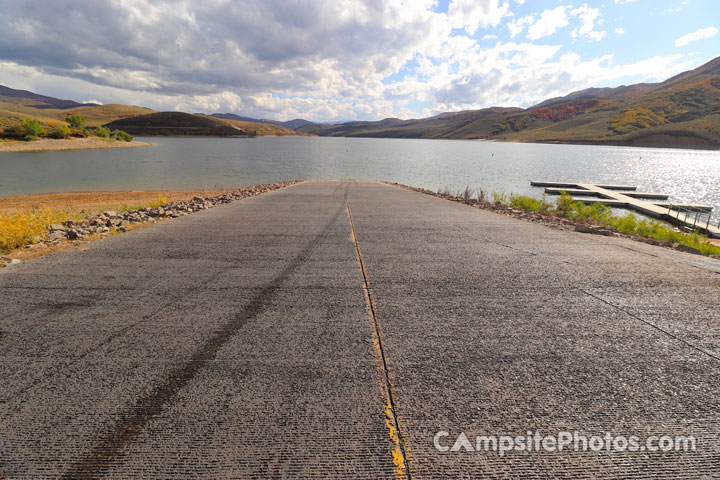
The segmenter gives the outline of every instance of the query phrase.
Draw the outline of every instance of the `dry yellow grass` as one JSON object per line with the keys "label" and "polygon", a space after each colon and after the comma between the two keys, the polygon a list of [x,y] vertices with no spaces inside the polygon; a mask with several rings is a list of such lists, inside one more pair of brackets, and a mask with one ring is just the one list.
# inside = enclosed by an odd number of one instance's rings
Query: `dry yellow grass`
{"label": "dry yellow grass", "polygon": [[[33,248],[24,248],[14,251],[6,256],[22,261],[40,257],[55,252],[69,249],[77,247],[77,251],[84,251],[90,249],[89,243],[107,237],[107,234],[96,234],[87,236],[83,240],[65,241],[53,244],[42,244],[34,245]],[[154,222],[142,223],[137,223],[126,226],[127,231],[130,231],[167,220],[160,218]]]}
{"label": "dry yellow grass", "polygon": [[[5,197],[0,197],[0,254],[5,254],[37,242],[46,234],[48,225],[62,222],[68,219],[80,220],[87,215],[93,215],[108,210],[119,211],[158,206],[170,202],[188,200],[196,196],[209,196],[218,195],[223,192],[214,190],[176,191],[155,190],[139,192],[89,192],[61,193]],[[55,246],[40,249],[46,253],[54,250]],[[15,252],[13,258],[28,258],[29,253],[18,257]],[[31,256],[38,256],[35,251]]]}
{"label": "dry yellow grass", "polygon": [[65,220],[70,216],[67,213],[49,208],[45,208],[38,210],[28,210],[12,214],[8,214],[0,213],[0,253],[5,253],[24,246],[28,244],[36,243],[46,231],[47,226],[54,223],[59,223]]}

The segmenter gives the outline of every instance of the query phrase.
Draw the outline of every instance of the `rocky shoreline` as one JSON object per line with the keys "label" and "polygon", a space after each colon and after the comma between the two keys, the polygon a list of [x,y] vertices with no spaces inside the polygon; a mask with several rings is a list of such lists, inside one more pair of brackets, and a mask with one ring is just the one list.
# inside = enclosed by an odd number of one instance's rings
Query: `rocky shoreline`
{"label": "rocky shoreline", "polygon": [[[47,234],[39,242],[27,246],[26,249],[39,249],[56,246],[63,242],[72,242],[95,239],[114,234],[125,232],[143,225],[155,223],[167,219],[175,218],[272,191],[299,183],[299,180],[252,186],[215,196],[207,197],[196,196],[192,200],[172,202],[158,207],[151,207],[121,212],[109,211],[96,215],[86,217],[81,221],[68,220],[60,224],[52,224],[47,227]],[[0,258],[0,265],[18,263],[17,259],[6,256]]]}
{"label": "rocky shoreline", "polygon": [[[548,215],[537,212],[533,212],[520,209],[498,202],[480,201],[476,199],[436,192],[426,189],[390,182],[383,182],[389,185],[395,186],[455,202],[461,203],[478,208],[540,224],[557,229],[597,235],[621,237],[648,244],[699,255],[704,255],[701,251],[691,247],[677,243],[662,242],[649,238],[623,233],[610,226],[585,223],[554,215]],[[720,258],[720,256],[714,255],[710,258]]]}

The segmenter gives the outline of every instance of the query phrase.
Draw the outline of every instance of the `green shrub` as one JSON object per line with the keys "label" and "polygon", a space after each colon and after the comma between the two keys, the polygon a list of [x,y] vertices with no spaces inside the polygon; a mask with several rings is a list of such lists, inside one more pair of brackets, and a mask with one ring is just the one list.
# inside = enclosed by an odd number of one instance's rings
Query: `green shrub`
{"label": "green shrub", "polygon": [[115,140],[120,141],[124,141],[129,142],[133,141],[133,136],[125,132],[120,130],[117,130],[112,133],[112,136]]}
{"label": "green shrub", "polygon": [[110,135],[110,131],[109,129],[102,126],[99,126],[95,127],[94,132],[93,132],[95,136],[103,138],[108,138]]}
{"label": "green shrub", "polygon": [[[583,202],[575,202],[570,195],[565,192],[557,199],[555,207],[552,203],[546,201],[544,196],[540,199],[524,196],[513,195],[509,196],[503,193],[493,192],[493,202],[512,205],[512,207],[532,212],[539,212],[546,215],[556,215],[578,221],[608,226],[626,234],[637,235],[656,240],[660,242],[677,243],[695,248],[707,255],[720,255],[720,248],[708,242],[707,237],[696,233],[685,233],[677,231],[665,223],[652,219],[648,220],[639,217],[630,212],[623,216],[615,216],[607,205],[600,203],[588,205]],[[458,193],[457,198],[463,198]]]}
{"label": "green shrub", "polygon": [[569,212],[572,208],[573,202],[572,196],[568,194],[564,191],[562,191],[561,195],[556,202],[557,206],[557,210],[561,213]]}
{"label": "green shrub", "polygon": [[504,193],[492,192],[493,203],[495,203],[508,204],[509,202],[508,196]]}
{"label": "green shrub", "polygon": [[85,128],[86,122],[85,117],[81,115],[75,114],[65,118],[65,122],[69,124],[71,128],[80,130]]}
{"label": "green shrub", "polygon": [[33,140],[42,135],[46,134],[46,131],[43,127],[38,120],[32,119],[23,119],[21,123],[21,132],[26,140]]}
{"label": "green shrub", "polygon": [[696,233],[685,233],[677,231],[671,227],[657,220],[640,219],[630,211],[624,216],[613,216],[610,207],[600,203],[591,205],[587,205],[582,202],[573,202],[570,195],[563,193],[557,201],[557,214],[570,219],[609,226],[623,233],[642,236],[646,238],[650,238],[660,242],[677,243],[695,248],[707,255],[720,255],[720,247],[711,244],[707,241],[707,237]]}
{"label": "green shrub", "polygon": [[545,200],[545,196],[539,200],[535,198],[524,196],[520,196],[512,195],[510,198],[510,205],[516,208],[528,211],[537,212],[548,215],[554,213],[555,209],[553,205]]}
{"label": "green shrub", "polygon": [[55,127],[51,133],[50,136],[54,138],[61,139],[65,139],[69,137],[71,133],[70,129],[66,126],[64,125],[60,125],[56,127]]}
{"label": "green shrub", "polygon": [[514,195],[510,197],[510,205],[523,210],[536,212],[540,210],[540,206],[541,202],[535,198],[524,196],[514,196]]}
{"label": "green shrub", "polygon": [[590,221],[600,223],[606,223],[611,215],[611,209],[607,206],[601,203],[587,205],[583,202],[575,202],[569,194],[563,192],[561,196],[557,201],[557,214],[564,217],[575,220]]}

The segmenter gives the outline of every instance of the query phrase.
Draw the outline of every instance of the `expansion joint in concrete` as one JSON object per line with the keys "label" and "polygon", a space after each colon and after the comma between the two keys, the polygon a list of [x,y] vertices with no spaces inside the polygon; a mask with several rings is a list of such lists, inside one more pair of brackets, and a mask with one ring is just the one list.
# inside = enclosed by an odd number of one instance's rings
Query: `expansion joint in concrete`
{"label": "expansion joint in concrete", "polygon": [[720,361],[720,357],[717,356],[681,338],[669,331],[664,329],[659,326],[612,303],[584,289],[578,289],[583,293],[615,309],[620,311],[637,320],[653,328],[677,341],[682,343],[703,354]]}
{"label": "expansion joint in concrete", "polygon": [[345,202],[357,259],[362,278],[367,310],[373,327],[373,345],[376,361],[381,379],[381,392],[385,405],[386,424],[389,435],[394,444],[393,461],[397,478],[411,480],[412,478],[409,463],[408,447],[406,437],[400,426],[398,418],[396,401],[386,354],[384,346],[381,326],[376,314],[376,307],[365,264],[359,244],[349,202]]}

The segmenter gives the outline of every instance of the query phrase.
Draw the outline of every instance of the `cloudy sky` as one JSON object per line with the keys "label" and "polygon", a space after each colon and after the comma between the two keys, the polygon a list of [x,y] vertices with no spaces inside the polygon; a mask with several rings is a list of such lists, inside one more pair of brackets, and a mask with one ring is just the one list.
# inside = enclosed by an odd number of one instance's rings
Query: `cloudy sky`
{"label": "cloudy sky", "polygon": [[121,0],[0,0],[0,84],[72,100],[132,104],[158,109],[197,112],[232,112],[247,116],[285,120],[300,117],[316,121],[421,117],[443,112],[494,106],[529,106],[544,99],[592,86],[610,86],[663,79],[720,56],[720,11],[717,0],[413,0],[206,0],[199,1]]}

